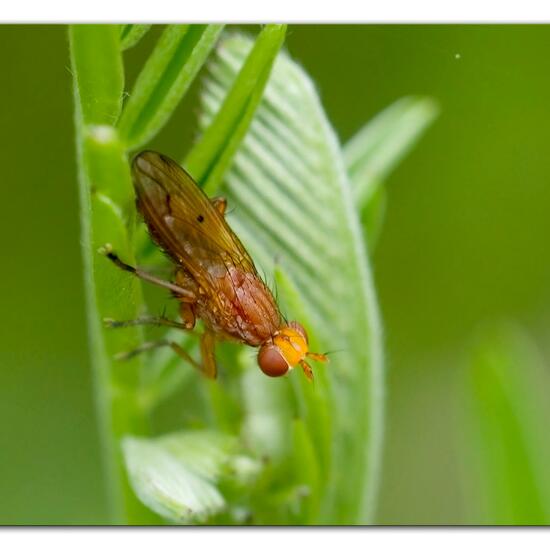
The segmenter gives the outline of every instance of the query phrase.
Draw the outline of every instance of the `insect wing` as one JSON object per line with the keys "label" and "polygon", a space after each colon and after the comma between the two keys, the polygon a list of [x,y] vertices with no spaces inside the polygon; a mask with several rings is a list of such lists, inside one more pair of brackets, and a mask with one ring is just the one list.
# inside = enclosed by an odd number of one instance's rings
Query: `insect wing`
{"label": "insect wing", "polygon": [[141,152],[134,160],[132,170],[137,197],[137,205],[145,220],[152,237],[162,249],[166,251],[176,263],[180,264],[204,287],[210,287],[212,291],[216,290],[216,273],[232,265],[237,266],[244,272],[256,273],[253,262],[240,241],[228,225],[223,216],[213,205],[187,172],[176,163],[167,157],[151,151]]}

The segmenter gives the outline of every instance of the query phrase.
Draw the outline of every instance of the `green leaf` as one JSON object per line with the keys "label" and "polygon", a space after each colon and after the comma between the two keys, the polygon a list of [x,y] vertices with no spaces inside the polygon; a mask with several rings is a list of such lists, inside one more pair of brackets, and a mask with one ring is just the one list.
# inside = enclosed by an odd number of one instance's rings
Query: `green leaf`
{"label": "green leaf", "polygon": [[162,34],[157,45],[137,79],[135,86],[124,108],[119,125],[119,131],[122,139],[131,150],[142,145],[156,135],[165,124],[193,81],[216,42],[224,25],[169,25]]}
{"label": "green leaf", "polygon": [[215,482],[227,477],[231,477],[233,481],[248,485],[253,481],[260,470],[260,464],[244,454],[237,438],[223,433],[212,431],[191,431],[169,434],[158,439],[158,444],[187,465],[191,469],[205,478]]}
{"label": "green leaf", "polygon": [[80,113],[83,123],[100,125],[105,124],[114,125],[121,111],[124,80],[122,60],[120,53],[118,25],[71,25],[69,29],[69,36],[71,48],[72,68],[79,99]]}
{"label": "green leaf", "polygon": [[120,26],[120,46],[123,51],[133,47],[139,42],[144,35],[148,32],[151,27],[151,24],[125,24]]}
{"label": "green leaf", "polygon": [[233,485],[244,488],[254,483],[261,469],[260,463],[243,454],[240,444],[235,437],[212,431],[183,431],[148,440],[135,438],[126,438],[123,444],[124,454],[133,488],[143,503],[168,520],[179,523],[202,522],[226,509],[226,502],[217,485],[224,480],[230,480]]}
{"label": "green leaf", "polygon": [[468,521],[485,524],[516,525],[547,525],[550,521],[550,443],[548,437],[548,427],[550,423],[550,404],[548,398],[550,375],[529,337],[517,326],[505,323],[488,325],[479,330],[471,350],[467,369],[460,418],[463,437],[460,448],[467,497]]}
{"label": "green leaf", "polygon": [[161,446],[201,475],[211,480],[217,480],[221,475],[229,454],[235,452],[238,446],[236,438],[215,431],[197,431],[193,432],[182,432],[169,434],[156,440]]}
{"label": "green leaf", "polygon": [[395,102],[366,124],[344,147],[344,156],[349,175],[353,185],[354,196],[360,210],[366,208],[370,200],[390,173],[420,138],[424,132],[434,120],[438,113],[438,108],[434,101],[428,98],[416,97],[405,97]]}
{"label": "green leaf", "polygon": [[[314,384],[308,383],[301,372],[293,372],[287,380],[265,380],[274,390],[286,383],[275,402],[252,399],[246,394],[256,392],[256,384],[245,384],[245,398],[251,418],[266,419],[286,433],[280,434],[280,442],[292,441],[292,423],[284,421],[289,412],[302,420],[313,448],[319,474],[312,477],[321,480],[313,498],[319,499],[319,514],[303,518],[310,523],[364,523],[372,520],[379,478],[383,425],[383,378],[379,316],[360,225],[339,145],[319,101],[314,86],[303,70],[282,53],[275,62],[269,82],[248,133],[225,179],[224,193],[228,196],[230,207],[229,221],[263,272],[273,274],[275,258],[284,275],[285,287],[276,289],[282,303],[297,304],[296,311],[284,310],[291,320],[297,312],[310,335],[310,345],[316,351],[337,350],[329,365],[316,365]],[[252,47],[252,41],[240,35],[222,41],[211,67],[203,98],[204,112],[200,123],[206,128],[217,115]]]}
{"label": "green leaf", "polygon": [[261,99],[274,60],[284,41],[287,25],[267,25],[260,33],[253,46],[237,77],[233,82],[231,88],[225,90],[226,95],[215,116],[207,126],[203,123],[204,134],[186,158],[184,165],[197,181],[203,186],[206,193],[212,193],[219,185],[247,131],[255,111]]}
{"label": "green leaf", "polygon": [[378,188],[370,198],[367,204],[360,214],[363,227],[365,231],[368,248],[371,255],[375,248],[382,230],[387,204],[387,191],[385,186],[379,186]]}
{"label": "green leaf", "polygon": [[209,480],[192,470],[182,460],[178,459],[154,441],[128,437],[123,442],[123,450],[131,485],[139,498],[143,503],[165,519],[177,523],[204,522],[211,516],[222,511],[225,506],[225,501],[219,491]]}

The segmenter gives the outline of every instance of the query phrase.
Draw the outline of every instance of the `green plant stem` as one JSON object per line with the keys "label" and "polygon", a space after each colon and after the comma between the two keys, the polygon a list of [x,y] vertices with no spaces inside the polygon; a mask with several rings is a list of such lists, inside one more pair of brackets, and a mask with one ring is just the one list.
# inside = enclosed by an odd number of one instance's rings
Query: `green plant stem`
{"label": "green plant stem", "polygon": [[[117,285],[128,284],[97,251],[98,243],[111,242],[120,252],[131,256],[130,238],[126,229],[132,223],[124,223],[124,202],[132,196],[128,164],[115,130],[105,123],[114,124],[119,112],[123,81],[117,26],[95,25],[79,25],[70,27],[70,44],[74,86],[76,140],[81,218],[81,232],[90,351],[99,428],[107,487],[111,522],[115,524],[144,524],[158,523],[158,518],[140,503],[130,487],[124,470],[120,441],[125,434],[147,434],[149,429],[147,416],[140,405],[137,392],[140,376],[140,366],[137,361],[122,365],[113,365],[113,352],[127,345],[135,345],[141,336],[138,332],[131,333],[130,338],[103,330],[101,319],[109,313]],[[137,309],[140,302],[139,285],[132,280],[129,303],[117,304],[117,313],[126,314]]]}

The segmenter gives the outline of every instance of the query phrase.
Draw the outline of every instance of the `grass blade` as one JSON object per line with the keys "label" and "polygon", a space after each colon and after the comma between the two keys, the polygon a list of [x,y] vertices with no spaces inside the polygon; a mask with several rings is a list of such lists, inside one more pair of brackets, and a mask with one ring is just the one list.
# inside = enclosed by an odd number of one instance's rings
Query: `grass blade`
{"label": "grass blade", "polygon": [[255,111],[261,99],[273,62],[283,43],[286,31],[286,25],[267,25],[258,36],[238,76],[229,90],[215,117],[204,131],[200,141],[191,151],[183,164],[196,180],[202,184],[207,194],[213,192],[219,185],[247,131]]}
{"label": "grass blade", "polygon": [[434,120],[438,113],[437,106],[432,99],[419,97],[406,97],[397,101],[379,114],[365,125],[344,147],[344,156],[349,175],[353,184],[354,196],[361,211],[365,208],[374,194],[391,171],[402,159],[420,138],[424,132]]}
{"label": "grass blade", "polygon": [[141,39],[149,30],[152,26],[149,24],[125,24],[120,26],[120,46],[122,51],[129,49],[136,45]]}
{"label": "grass blade", "polygon": [[169,25],[162,34],[158,43],[139,76],[122,114],[119,125],[120,136],[130,149],[135,149],[154,137],[167,121],[175,108],[186,92],[215,44],[224,25]]}
{"label": "grass blade", "polygon": [[466,520],[484,524],[515,525],[547,525],[550,521],[550,444],[548,440],[548,426],[550,422],[550,408],[546,391],[550,385],[550,375],[529,338],[516,325],[498,324],[486,327],[480,331],[472,348],[468,366],[461,419],[464,438],[461,446],[465,467],[464,471],[468,495],[467,509],[470,515]]}

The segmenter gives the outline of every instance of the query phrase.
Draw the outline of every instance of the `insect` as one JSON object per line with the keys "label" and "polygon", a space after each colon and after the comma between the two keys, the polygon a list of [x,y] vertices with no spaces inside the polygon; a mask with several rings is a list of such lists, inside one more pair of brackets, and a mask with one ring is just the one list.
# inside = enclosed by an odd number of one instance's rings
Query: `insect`
{"label": "insect", "polygon": [[300,365],[308,379],[313,380],[312,370],[305,358],[324,362],[328,360],[327,355],[309,352],[307,332],[297,321],[285,321],[270,290],[259,276],[251,258],[224,218],[228,202],[223,198],[209,199],[188,173],[176,162],[156,152],[144,151],[135,157],[132,164],[132,174],[136,195],[136,207],[143,217],[153,241],[167,254],[176,267],[173,281],[165,281],[143,270],[124,263],[108,244],[102,252],[118,267],[146,281],[168,289],[180,303],[180,322],[161,317],[150,317],[127,321],[105,320],[110,326],[119,327],[140,324],[164,325],[189,330],[194,328],[196,319],[202,319],[205,329],[200,339],[201,363],[197,362],[177,343],[163,340],[145,344],[130,354],[136,353],[159,346],[168,346],[209,378],[216,378],[215,344],[217,340],[231,340],[259,348],[257,359],[259,367],[266,375],[274,377],[285,375],[293,367]]}

